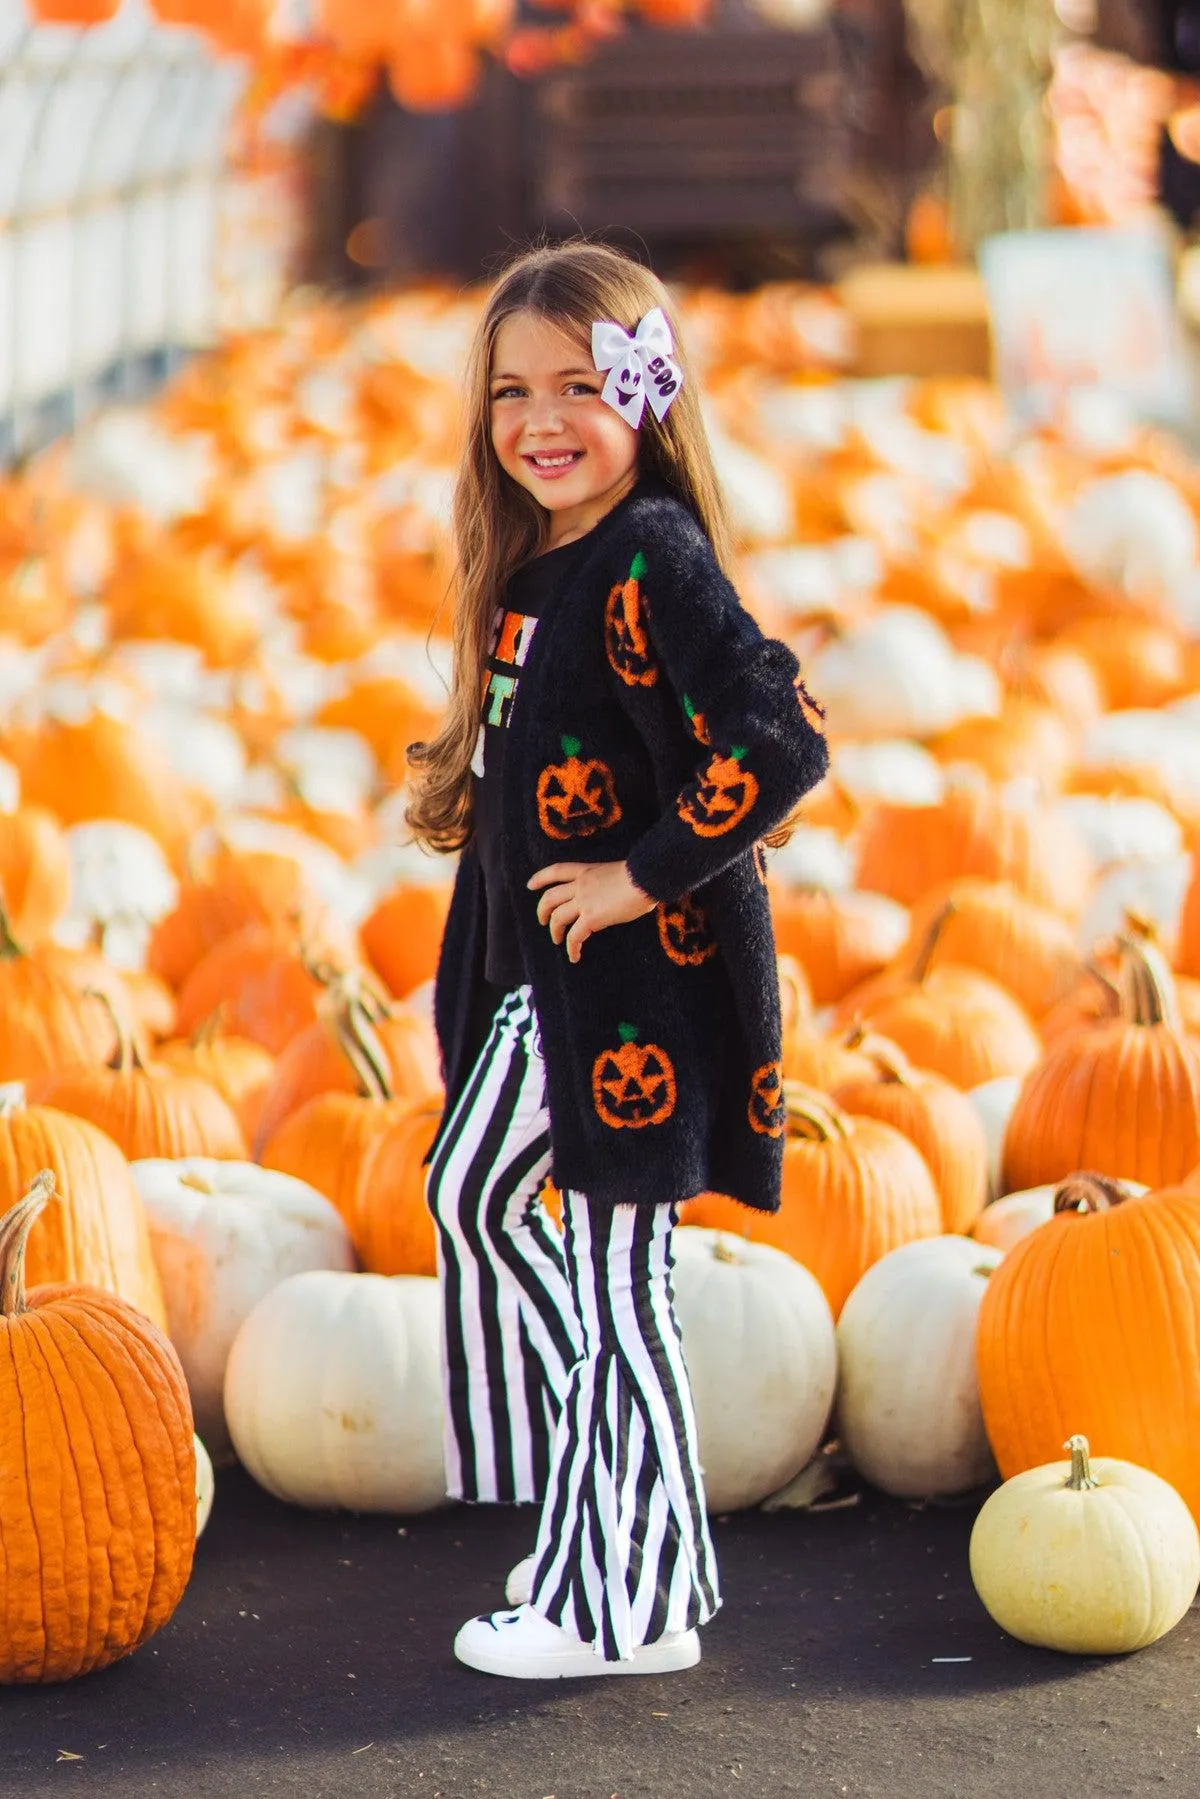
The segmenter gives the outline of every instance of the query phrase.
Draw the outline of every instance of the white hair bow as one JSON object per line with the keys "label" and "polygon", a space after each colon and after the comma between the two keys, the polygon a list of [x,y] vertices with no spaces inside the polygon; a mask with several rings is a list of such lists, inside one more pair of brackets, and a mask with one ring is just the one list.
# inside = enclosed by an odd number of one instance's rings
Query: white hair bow
{"label": "white hair bow", "polygon": [[609,371],[600,397],[637,430],[647,398],[657,419],[662,420],[683,383],[683,372],[673,358],[674,345],[670,326],[661,308],[655,307],[643,317],[632,336],[611,320],[594,322],[592,329],[592,354],[597,370]]}

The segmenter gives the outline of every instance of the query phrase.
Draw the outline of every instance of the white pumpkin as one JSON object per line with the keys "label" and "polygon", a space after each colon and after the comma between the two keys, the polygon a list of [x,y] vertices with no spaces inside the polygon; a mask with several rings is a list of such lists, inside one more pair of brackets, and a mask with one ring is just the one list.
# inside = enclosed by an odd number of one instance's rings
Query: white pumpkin
{"label": "white pumpkin", "polygon": [[1176,1490],[1153,1472],[1115,1458],[1091,1458],[1086,1437],[1069,1438],[1070,1462],[1047,1464],[1015,1475],[988,1498],[975,1521],[969,1545],[970,1572],[981,1601],[1001,1629],[1022,1642],[1078,1654],[1119,1654],[1149,1645],[1170,1630],[1188,1611],[1200,1582],[1200,1537],[1189,1509]]}
{"label": "white pumpkin", "polygon": [[260,1299],[283,1279],[310,1269],[353,1270],[357,1263],[347,1229],[329,1200],[301,1180],[248,1163],[199,1158],[135,1160],[131,1169],[149,1220],[152,1250],[163,1286],[169,1331],[187,1376],[197,1428],[217,1463],[231,1459],[230,1440],[224,1417],[222,1394],[229,1350],[241,1324]]}
{"label": "white pumpkin", "polygon": [[196,1463],[197,1539],[202,1534],[210,1517],[215,1493],[215,1480],[212,1461],[204,1444],[198,1435],[193,1432]]}
{"label": "white pumpkin", "polygon": [[963,1237],[948,1235],[903,1244],[885,1256],[864,1274],[847,1300],[837,1323],[839,1374],[836,1408],[838,1435],[859,1472],[885,1492],[910,1498],[967,1491],[994,1476],[995,1470],[981,1415],[975,1364],[975,1326],[988,1275],[1001,1259],[1001,1252]]}
{"label": "white pumpkin", "polygon": [[[1014,1244],[1054,1216],[1054,1199],[1059,1183],[1051,1183],[1009,1193],[985,1207],[972,1228],[972,1236],[977,1242],[993,1246],[1003,1253],[1012,1248]],[[1144,1184],[1125,1181],[1124,1186],[1132,1193],[1139,1194],[1148,1190]]]}
{"label": "white pumpkin", "polygon": [[722,1512],[755,1505],[790,1481],[817,1451],[829,1418],[836,1378],[836,1354],[832,1314],[819,1284],[807,1270],[779,1250],[707,1228],[684,1226],[675,1231],[674,1301],[696,1410],[700,1454],[709,1511]]}
{"label": "white pumpkin", "polygon": [[446,1498],[442,1443],[443,1406],[440,1361],[441,1304],[435,1278],[313,1271],[296,1275],[272,1289],[247,1317],[233,1343],[225,1373],[225,1412],[235,1451],[251,1476],[279,1499],[303,1506],[415,1514],[438,1507]]}
{"label": "white pumpkin", "polygon": [[969,1090],[968,1096],[975,1107],[983,1124],[988,1147],[989,1189],[993,1197],[999,1193],[1002,1185],[1001,1172],[1004,1139],[1009,1117],[1014,1107],[1021,1083],[1020,1078],[1015,1076],[1000,1076]]}

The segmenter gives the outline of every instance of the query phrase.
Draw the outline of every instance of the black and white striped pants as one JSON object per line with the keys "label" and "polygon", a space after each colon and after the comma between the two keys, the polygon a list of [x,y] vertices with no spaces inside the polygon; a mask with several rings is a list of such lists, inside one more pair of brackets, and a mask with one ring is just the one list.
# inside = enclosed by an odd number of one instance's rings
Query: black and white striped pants
{"label": "black and white striped pants", "polygon": [[474,1502],[542,1502],[532,1603],[543,1616],[573,1631],[606,1659],[627,1658],[638,1645],[707,1621],[719,1606],[715,1561],[705,1513],[692,1401],[670,1289],[674,1208],[591,1208],[584,1194],[564,1191],[561,1236],[538,1197],[551,1163],[544,1071],[529,986],[506,993],[428,1170],[427,1198],[436,1223],[444,1309],[445,1451],[449,1495]]}

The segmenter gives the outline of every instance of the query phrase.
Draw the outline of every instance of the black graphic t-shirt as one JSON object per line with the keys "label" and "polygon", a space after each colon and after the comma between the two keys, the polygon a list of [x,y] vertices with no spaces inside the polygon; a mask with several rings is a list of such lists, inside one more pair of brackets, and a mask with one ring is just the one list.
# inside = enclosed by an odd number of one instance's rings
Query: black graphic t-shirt
{"label": "black graphic t-shirt", "polygon": [[[516,932],[513,900],[505,884],[501,855],[502,832],[501,795],[508,724],[524,664],[537,626],[568,581],[586,543],[586,537],[539,556],[514,573],[494,617],[490,651],[483,674],[479,731],[471,767],[475,776],[473,802],[474,829],[484,880],[488,919],[485,976],[488,983],[507,991],[528,980]],[[528,894],[523,897],[536,907],[538,895]]]}

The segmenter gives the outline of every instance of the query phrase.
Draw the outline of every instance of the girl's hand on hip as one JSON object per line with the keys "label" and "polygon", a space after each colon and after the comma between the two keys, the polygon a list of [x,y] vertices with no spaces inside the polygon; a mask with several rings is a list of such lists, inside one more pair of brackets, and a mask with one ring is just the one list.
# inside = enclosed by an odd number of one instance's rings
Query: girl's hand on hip
{"label": "girl's hand on hip", "polygon": [[623,861],[598,863],[556,863],[539,869],[526,883],[529,890],[543,890],[536,910],[539,922],[548,926],[555,945],[565,941],[569,960],[578,964],[584,943],[590,935],[615,924],[631,922],[655,909],[655,903],[634,884]]}

